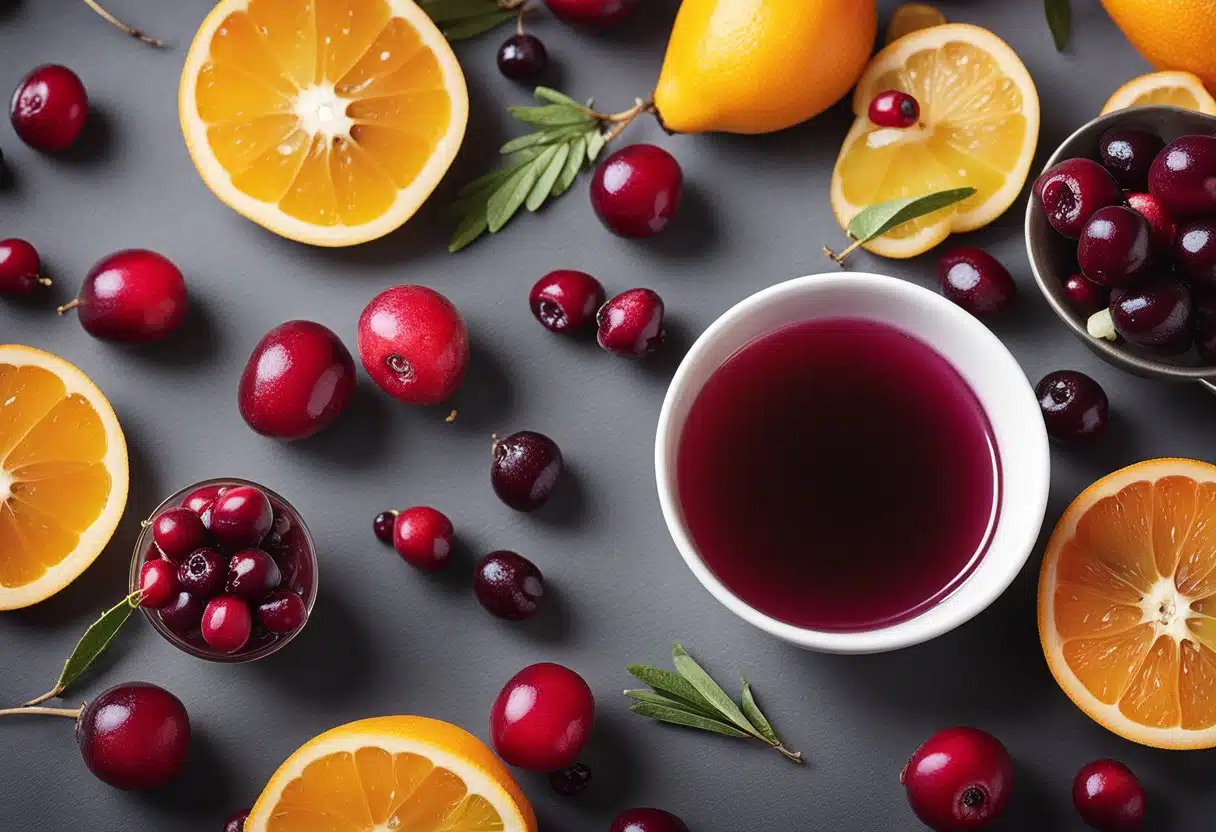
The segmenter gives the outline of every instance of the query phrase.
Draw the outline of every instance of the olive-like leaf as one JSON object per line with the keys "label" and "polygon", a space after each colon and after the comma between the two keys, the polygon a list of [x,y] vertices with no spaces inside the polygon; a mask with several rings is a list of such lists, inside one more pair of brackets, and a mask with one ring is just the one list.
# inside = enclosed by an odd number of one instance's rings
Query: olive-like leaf
{"label": "olive-like leaf", "polygon": [[536,183],[525,201],[525,206],[529,212],[534,212],[539,209],[550,196],[555,183],[564,168],[570,152],[569,143],[555,147],[556,152],[537,179]]}
{"label": "olive-like leaf", "polygon": [[712,719],[690,710],[646,702],[638,702],[630,707],[634,713],[664,722],[694,728],[737,738],[749,738],[748,734],[724,722]]}
{"label": "olive-like leaf", "polygon": [[138,605],[142,592],[136,591],[105,612],[84,633],[66,662],[54,689],[59,692],[54,695],[60,695],[79,679],[82,675],[104,651],[113,640]]}
{"label": "olive-like leaf", "polygon": [[701,710],[713,710],[713,706],[682,676],[660,668],[641,665],[629,665],[626,669],[631,675],[658,692],[683,701]]}
{"label": "olive-like leaf", "polygon": [[911,197],[900,198],[868,206],[851,219],[847,228],[848,234],[859,244],[863,244],[880,236],[907,222],[966,199],[977,191],[972,187],[962,187]]}
{"label": "olive-like leaf", "polygon": [[686,651],[678,642],[673,647],[673,662],[678,673],[691,684],[694,689],[727,721],[744,731],[757,737],[762,738],[733,700]]}
{"label": "olive-like leaf", "polygon": [[740,705],[743,712],[755,729],[771,744],[776,745],[780,742],[770,722],[759,709],[750,686],[745,677],[740,672],[740,678],[742,685],[742,691]]}
{"label": "olive-like leaf", "polygon": [[1070,0],[1045,0],[1045,11],[1048,23],[1057,51],[1064,51],[1067,47],[1070,39],[1071,29],[1071,11]]}

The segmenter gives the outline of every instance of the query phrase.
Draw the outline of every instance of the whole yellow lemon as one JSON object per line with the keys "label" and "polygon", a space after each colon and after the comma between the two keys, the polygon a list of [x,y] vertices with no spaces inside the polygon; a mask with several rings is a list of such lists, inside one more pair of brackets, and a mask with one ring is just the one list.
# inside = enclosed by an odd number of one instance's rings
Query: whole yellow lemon
{"label": "whole yellow lemon", "polygon": [[877,30],[876,0],[684,0],[678,13],[654,98],[662,123],[671,131],[692,133],[709,131],[754,134],[781,130],[811,118],[841,99],[854,85],[870,59]]}
{"label": "whole yellow lemon", "polygon": [[1216,0],[1103,0],[1103,4],[1112,18],[1138,51],[1156,68],[1166,70],[1186,70],[1200,77],[1210,91],[1216,91]]}

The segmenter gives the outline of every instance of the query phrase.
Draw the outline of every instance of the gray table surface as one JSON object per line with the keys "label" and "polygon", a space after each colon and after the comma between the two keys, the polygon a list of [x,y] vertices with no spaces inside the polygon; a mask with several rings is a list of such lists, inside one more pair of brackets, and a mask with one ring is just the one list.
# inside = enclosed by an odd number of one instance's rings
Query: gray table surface
{"label": "gray table surface", "polygon": [[[644,243],[617,240],[595,222],[583,182],[554,206],[453,257],[434,201],[398,234],[351,250],[316,250],[272,236],[220,204],[199,182],[178,132],[176,91],[184,50],[210,3],[111,0],[111,8],[175,44],[163,53],[122,38],[75,0],[10,0],[0,18],[0,89],[11,89],[31,66],[48,61],[68,63],[86,82],[93,107],[87,139],[65,159],[43,159],[0,126],[0,144],[16,174],[15,188],[0,197],[0,233],[35,241],[66,299],[94,260],[115,249],[140,245],[165,253],[188,274],[193,307],[187,329],[170,343],[140,352],[97,342],[43,304],[0,303],[0,340],[48,349],[80,365],[111,398],[131,445],[131,490],[127,516],[109,548],[82,578],[47,603],[0,617],[0,704],[15,703],[47,689],[84,626],[122,591],[138,522],[165,494],[215,474],[249,476],[283,492],[308,519],[321,552],[320,595],[313,619],[298,641],[275,657],[246,666],[209,665],[177,651],[136,619],[76,696],[131,679],[162,683],[186,702],[197,735],[186,776],[160,794],[121,794],[86,774],[66,720],[11,719],[0,725],[0,830],[167,830],[218,832],[227,813],[251,803],[277,765],[304,741],[327,728],[365,716],[413,712],[451,720],[486,738],[488,706],[504,681],[526,664],[549,659],[582,672],[596,692],[600,715],[586,758],[596,773],[593,789],[573,801],[555,797],[541,776],[520,775],[546,830],[605,830],[616,812],[631,805],[667,806],[697,831],[832,832],[916,829],[897,778],[906,756],[934,730],[960,722],[980,726],[1002,738],[1018,762],[1016,797],[999,830],[1080,829],[1069,800],[1073,772],[1090,759],[1113,755],[1134,767],[1150,791],[1150,830],[1197,830],[1216,813],[1212,752],[1168,753],[1131,745],[1091,722],[1056,688],[1042,658],[1035,627],[1036,553],[1017,582],[977,620],[929,644],[884,656],[846,657],[806,654],[750,628],[713,601],[683,565],[662,524],[652,473],[652,435],[665,386],[689,341],[732,303],[765,286],[826,267],[819,246],[841,240],[826,199],[832,163],[850,119],[843,105],[796,129],[765,137],[668,137],[649,119],[632,128],[626,140],[659,142],[678,156],[687,176],[686,204],[666,234]],[[355,403],[338,426],[314,439],[289,446],[258,437],[243,424],[235,405],[236,379],[256,339],[280,321],[301,316],[326,323],[354,348],[357,314],[376,292],[404,281],[425,283],[447,293],[467,318],[475,349],[456,424],[444,424],[445,410],[420,410],[394,404],[363,377]],[[1196,385],[1171,386],[1126,376],[1094,359],[1054,318],[1032,284],[1023,250],[1021,199],[999,222],[967,238],[1008,263],[1022,292],[1016,310],[993,326],[1033,379],[1059,366],[1084,370],[1106,386],[1114,411],[1110,435],[1090,449],[1056,449],[1047,530],[1085,484],[1125,464],[1164,454],[1211,458],[1214,400]],[[1038,2],[941,2],[949,18],[988,26],[1013,46],[1035,77],[1043,106],[1039,162],[1123,81],[1148,69],[1093,0],[1076,0],[1074,46],[1056,54]],[[810,757],[805,770],[741,743],[649,723],[630,714],[620,694],[629,662],[665,663],[677,638],[724,679],[744,669],[781,733]],[[527,311],[526,292],[538,275],[557,267],[585,268],[614,290],[644,284],[663,294],[671,317],[672,343],[652,362],[632,363],[544,332]],[[534,27],[555,58],[554,85],[620,109],[654,83],[677,2],[648,0],[630,24],[590,37],[538,15]],[[513,513],[497,501],[487,483],[490,434],[524,428],[550,433],[564,448],[572,476],[547,510],[533,517]],[[458,46],[470,86],[471,116],[467,143],[440,195],[483,168],[512,127],[502,108],[528,97],[493,67],[498,34]],[[497,548],[515,548],[537,561],[555,591],[548,610],[522,626],[491,619],[473,599],[467,578],[473,555]],[[372,537],[369,521],[380,509],[417,503],[435,504],[452,515],[463,545],[460,566],[435,578],[414,572]],[[861,254],[854,264],[932,286],[935,258],[886,262]]]}

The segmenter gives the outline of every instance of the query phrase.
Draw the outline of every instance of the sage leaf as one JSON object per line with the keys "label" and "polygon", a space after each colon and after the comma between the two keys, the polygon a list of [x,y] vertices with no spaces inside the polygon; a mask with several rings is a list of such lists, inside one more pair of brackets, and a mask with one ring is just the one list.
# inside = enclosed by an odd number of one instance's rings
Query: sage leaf
{"label": "sage leaf", "polygon": [[495,0],[421,0],[420,5],[436,23],[443,23],[481,16],[497,11],[502,11]]}
{"label": "sage leaf", "polygon": [[553,191],[553,196],[558,196],[566,191],[573,183],[582,169],[585,160],[586,146],[586,138],[580,135],[572,141],[565,167],[554,184]]}
{"label": "sage leaf", "polygon": [[640,665],[629,665],[626,670],[637,679],[658,692],[683,701],[694,707],[705,710],[712,710],[712,706],[688,681],[678,674],[659,668]]}
{"label": "sage leaf", "polygon": [[485,207],[479,211],[471,212],[465,215],[458,225],[449,243],[448,249],[450,253],[455,253],[466,247],[488,230],[488,222]]}
{"label": "sage leaf", "polygon": [[604,134],[597,125],[587,136],[587,158],[590,163],[594,163],[606,144],[606,139]]}
{"label": "sage leaf", "polygon": [[[518,166],[497,169],[476,179],[471,181],[460,188],[457,192],[457,197],[465,197],[488,191],[495,190],[513,174]],[[526,158],[519,161],[526,161]]]}
{"label": "sage leaf", "polygon": [[1045,0],[1045,11],[1048,23],[1057,51],[1064,51],[1067,47],[1070,39],[1071,27],[1071,13],[1070,0]]}
{"label": "sage leaf", "polygon": [[503,155],[510,155],[527,149],[568,142],[577,136],[582,134],[583,129],[580,125],[553,130],[544,130],[517,137],[505,143],[498,152]]}
{"label": "sage leaf", "polygon": [[555,183],[564,168],[570,152],[569,143],[555,147],[556,152],[546,167],[538,177],[536,183],[525,201],[525,206],[529,212],[534,212],[539,209],[550,196]]}
{"label": "sage leaf", "polygon": [[580,110],[584,109],[583,105],[572,98],[554,89],[542,86],[537,86],[534,91],[534,96],[539,100],[545,101],[554,104],[562,105]]}
{"label": "sage leaf", "polygon": [[703,730],[735,738],[749,738],[748,734],[724,722],[709,718],[693,711],[644,702],[638,702],[630,707],[634,713],[664,722]]}
{"label": "sage leaf", "polygon": [[754,728],[772,745],[778,745],[780,742],[771,724],[760,710],[756,702],[750,685],[741,672],[740,679],[742,684],[741,709]]}
{"label": "sage leaf", "polygon": [[871,205],[859,212],[848,224],[847,233],[860,245],[878,237],[907,222],[966,199],[977,191],[972,187],[962,187],[911,197],[901,198]]}
{"label": "sage leaf", "polygon": [[731,698],[687,652],[678,642],[673,647],[673,662],[678,673],[685,679],[728,721],[744,731],[761,738],[760,734],[751,725],[740,709]]}
{"label": "sage leaf", "polygon": [[544,127],[579,125],[589,127],[597,121],[581,110],[575,110],[565,105],[550,104],[541,106],[512,106],[507,109],[516,119],[533,126]]}
{"label": "sage leaf", "polygon": [[54,689],[61,694],[77,681],[110,644],[137,606],[142,592],[136,591],[108,610],[86,630],[66,662]]}
{"label": "sage leaf", "polygon": [[[624,696],[640,702],[646,702],[658,705],[702,713],[701,709],[685,701],[646,689],[632,689],[623,691]],[[702,714],[711,718],[716,718],[711,714]]]}
{"label": "sage leaf", "polygon": [[494,234],[503,227],[519,209],[534,185],[539,172],[538,165],[553,148],[551,148],[534,160],[520,167],[488,200],[486,212],[489,231]]}

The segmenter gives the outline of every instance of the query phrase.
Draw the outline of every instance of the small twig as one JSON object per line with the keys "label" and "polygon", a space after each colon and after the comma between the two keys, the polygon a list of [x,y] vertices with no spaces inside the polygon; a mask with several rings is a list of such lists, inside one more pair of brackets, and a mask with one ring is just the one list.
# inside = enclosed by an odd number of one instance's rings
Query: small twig
{"label": "small twig", "polygon": [[157,47],[164,48],[167,44],[160,40],[149,36],[141,30],[131,27],[113,15],[96,0],[83,0],[87,5],[95,12],[108,22],[126,34],[147,44]]}
{"label": "small twig", "polygon": [[0,709],[0,716],[17,715],[42,715],[66,717],[74,719],[78,719],[84,707],[83,703],[81,708],[74,709],[66,708],[32,707],[28,706],[16,708],[4,709]]}
{"label": "small twig", "polygon": [[799,751],[792,751],[780,744],[770,746],[792,762],[799,764],[804,765],[805,761],[804,755]]}
{"label": "small twig", "polygon": [[458,414],[458,410],[454,408],[445,419],[445,423],[450,424],[456,421]]}
{"label": "small twig", "polygon": [[627,110],[613,114],[603,114],[595,113],[596,117],[602,121],[613,125],[611,129],[604,135],[605,143],[609,143],[619,136],[638,116],[645,112],[655,112],[653,97],[645,100],[639,98],[635,100],[635,105]]}
{"label": "small twig", "polygon": [[62,694],[64,689],[61,685],[56,685],[53,689],[25,703],[23,707],[29,707],[36,706],[51,699],[55,698]]}
{"label": "small twig", "polygon": [[858,240],[849,245],[848,247],[839,253],[834,252],[832,249],[825,245],[823,249],[824,254],[842,267],[845,265],[844,260],[854,251],[862,245],[862,241]]}

